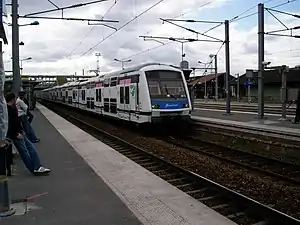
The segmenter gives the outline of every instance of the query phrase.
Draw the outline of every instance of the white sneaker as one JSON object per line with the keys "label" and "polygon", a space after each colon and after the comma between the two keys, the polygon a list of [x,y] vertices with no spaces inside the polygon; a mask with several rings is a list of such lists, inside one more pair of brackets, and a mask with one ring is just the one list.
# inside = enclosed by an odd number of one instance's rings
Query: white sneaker
{"label": "white sneaker", "polygon": [[38,170],[34,170],[34,173],[47,173],[51,172],[51,170],[47,168],[45,168],[41,166]]}

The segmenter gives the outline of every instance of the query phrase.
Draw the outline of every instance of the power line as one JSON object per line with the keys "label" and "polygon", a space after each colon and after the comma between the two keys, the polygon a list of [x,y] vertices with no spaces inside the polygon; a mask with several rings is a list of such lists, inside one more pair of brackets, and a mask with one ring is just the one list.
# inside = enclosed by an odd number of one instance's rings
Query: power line
{"label": "power line", "polygon": [[[88,32],[84,37],[84,38],[80,40],[79,44],[76,46],[75,47],[68,55],[67,58],[68,58],[81,46],[84,41],[91,33],[96,27],[97,26],[94,26],[90,28]],[[117,3],[117,0],[115,0],[115,1],[112,6],[111,5],[105,13],[104,12],[103,18],[105,18],[105,17],[112,9]]]}
{"label": "power line", "polygon": [[[232,22],[232,21],[237,19],[241,16],[245,14],[253,9],[257,7],[257,5],[255,5],[246,10],[236,16],[235,16],[231,19],[228,21]],[[275,0],[266,0],[262,3],[265,4],[269,2],[273,1]]]}
{"label": "power line", "polygon": [[[258,6],[256,5],[248,9],[236,16],[231,19],[230,22],[233,22],[244,19],[246,18],[257,14],[257,12],[253,13],[252,13],[249,15],[243,16],[245,17],[239,17],[245,14],[256,7]],[[139,55],[143,54],[147,52],[149,52],[170,44],[171,44],[175,43],[171,41],[172,42],[168,42],[163,45],[157,46],[140,52],[132,55],[126,58],[127,59],[138,56]],[[278,5],[272,7],[272,8],[276,8],[293,2],[298,0],[288,0],[288,1]],[[204,34],[222,25],[223,24],[219,24],[209,29],[202,33]],[[268,3],[275,0],[267,0],[263,2],[266,3]],[[148,34],[149,32],[149,31],[147,32]],[[222,44],[222,46],[221,49],[223,46]],[[151,31],[153,30],[149,30]]]}
{"label": "power line", "polygon": [[136,16],[127,22],[115,31],[96,44],[89,49],[89,50],[85,52],[80,56],[84,56],[85,55],[92,50],[98,46],[106,40],[125,27],[149,11],[153,8],[155,7],[164,1],[165,0],[161,0],[159,1],[139,14],[139,15]]}
{"label": "power line", "polygon": [[[255,15],[259,13],[258,12],[254,12],[254,13],[249,14],[242,17],[239,16],[246,14],[244,13],[243,13],[238,16],[233,17],[230,21],[230,22],[234,22],[250,17]],[[277,8],[287,4],[289,4],[298,0],[289,0],[285,2],[271,7],[269,8],[272,9]],[[244,12],[247,12],[255,8],[256,7],[258,6],[256,4],[255,6],[250,8],[251,9],[249,9]],[[271,1],[274,1],[272,0],[266,0],[268,1],[264,1],[263,4],[267,3]]]}
{"label": "power line", "polygon": [[61,10],[62,12],[67,9],[70,9],[77,8],[93,4],[103,2],[108,0],[95,0],[97,1],[92,1],[84,3],[74,4],[69,6],[63,7],[59,7],[55,5],[56,8],[54,9],[46,10],[33,13],[26,14],[25,17],[34,16],[32,15],[42,14],[46,13],[53,12]]}
{"label": "power line", "polygon": [[[211,1],[204,3],[195,9],[191,10],[190,10],[179,15],[173,18],[174,19],[181,17],[197,10],[201,9],[201,8],[206,6],[216,1],[217,0],[211,0]],[[145,31],[145,35],[149,33],[155,29],[151,29],[146,32]],[[129,42],[125,42],[121,47],[128,43]],[[139,36],[134,39],[136,40],[140,39],[139,38]],[[204,32],[204,34],[210,31],[210,30],[206,32]],[[164,24],[163,22],[162,26]],[[129,41],[132,42],[132,41],[133,40]],[[216,27],[218,27],[217,25]]]}

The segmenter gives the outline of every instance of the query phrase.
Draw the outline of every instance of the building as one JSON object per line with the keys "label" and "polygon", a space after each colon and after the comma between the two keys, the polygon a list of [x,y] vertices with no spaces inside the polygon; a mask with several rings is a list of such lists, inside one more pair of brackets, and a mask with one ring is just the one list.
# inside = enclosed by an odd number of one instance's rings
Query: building
{"label": "building", "polygon": [[[272,102],[276,103],[281,102],[281,95],[282,77],[281,73],[277,70],[265,70],[263,77],[264,89],[264,96],[265,102]],[[241,100],[248,101],[248,85],[250,82],[250,96],[252,102],[256,102],[258,94],[257,77],[257,71],[253,71],[253,78],[249,79],[246,77],[246,73],[239,77],[240,94]],[[298,88],[300,89],[300,67],[296,67],[294,68],[290,68],[288,72],[286,72],[287,85],[287,89]]]}
{"label": "building", "polygon": [[[216,77],[218,77],[218,91],[219,95],[218,97],[219,99],[226,98],[226,94],[225,90],[226,86],[225,87],[226,83],[225,77],[226,79],[226,73],[217,73],[217,75],[214,73],[210,74],[207,74],[207,75],[191,77],[189,81],[188,82],[189,86],[194,86],[195,94],[195,98],[204,98],[205,94],[205,85],[208,99],[214,99],[215,97],[215,83]],[[236,92],[234,87],[236,86],[236,79],[235,77],[230,75],[230,79],[229,85],[230,83],[231,89],[232,97],[234,97]]]}

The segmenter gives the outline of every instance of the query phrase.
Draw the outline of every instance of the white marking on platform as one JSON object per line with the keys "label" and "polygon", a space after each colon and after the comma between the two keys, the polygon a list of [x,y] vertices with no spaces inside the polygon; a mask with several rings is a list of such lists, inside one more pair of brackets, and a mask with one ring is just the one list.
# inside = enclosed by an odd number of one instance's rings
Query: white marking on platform
{"label": "white marking on platform", "polygon": [[143,224],[160,225],[234,225],[234,223],[201,203],[140,166],[106,145],[72,124],[60,117],[43,106],[37,104],[37,107],[60,133],[106,183],[137,217]]}
{"label": "white marking on platform", "polygon": [[258,124],[263,124],[268,125],[272,124],[276,124],[280,123],[277,121],[267,120],[259,121],[255,120],[256,121],[250,121],[247,123]]}
{"label": "white marking on platform", "polygon": [[[216,109],[206,108],[194,108],[194,110],[203,111],[208,111],[223,112],[224,114],[225,110]],[[253,112],[241,111],[230,111],[231,113],[242,114],[257,115],[257,112]],[[268,116],[281,117],[281,114],[280,114],[264,113],[265,116]],[[293,118],[293,115],[287,115],[287,118]]]}

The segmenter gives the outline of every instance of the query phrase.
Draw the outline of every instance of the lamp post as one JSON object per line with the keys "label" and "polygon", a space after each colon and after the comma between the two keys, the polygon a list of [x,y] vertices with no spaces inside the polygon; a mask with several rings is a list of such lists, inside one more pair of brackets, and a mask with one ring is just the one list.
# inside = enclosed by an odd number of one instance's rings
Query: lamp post
{"label": "lamp post", "polygon": [[24,59],[21,59],[20,62],[20,70],[21,76],[23,71],[23,66],[22,65],[23,61],[27,61],[32,59],[32,57],[28,57]]}
{"label": "lamp post", "polygon": [[206,65],[208,65],[212,63],[210,62],[206,63],[201,61],[198,61],[199,64],[204,64],[205,66],[205,70],[204,74],[205,80],[205,92],[204,97],[205,103],[207,100],[207,87],[206,74],[207,70]]}
{"label": "lamp post", "polygon": [[100,55],[101,57],[101,53],[95,53],[95,55],[97,58],[97,75],[99,75],[100,70],[99,59]]}
{"label": "lamp post", "polygon": [[11,1],[12,13],[12,24],[10,24],[12,27],[12,46],[13,66],[13,76],[12,93],[13,91],[16,95],[19,91],[21,86],[20,66],[19,45],[19,28],[20,26],[25,27],[23,26],[39,25],[39,24],[38,20],[28,24],[19,25],[18,21],[19,17],[19,5],[18,0],[13,0]]}
{"label": "lamp post", "polygon": [[120,60],[115,58],[114,60],[118,62],[121,62],[122,68],[123,71],[124,69],[124,63],[128,63],[132,61],[131,59],[127,60]]}

